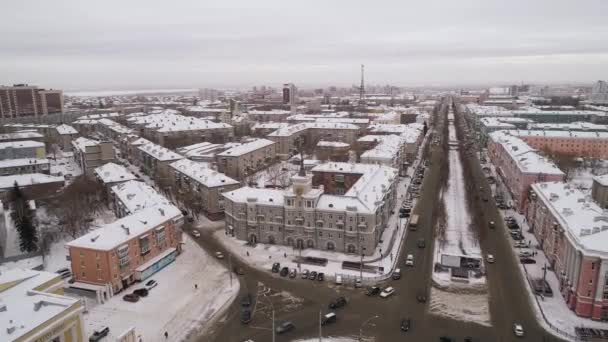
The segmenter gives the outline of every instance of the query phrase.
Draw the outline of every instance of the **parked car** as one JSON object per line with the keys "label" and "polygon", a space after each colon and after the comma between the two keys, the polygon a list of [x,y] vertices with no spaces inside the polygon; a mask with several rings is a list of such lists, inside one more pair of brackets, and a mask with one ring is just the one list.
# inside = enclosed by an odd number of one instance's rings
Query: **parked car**
{"label": "parked car", "polygon": [[279,273],[281,277],[285,277],[288,276],[289,272],[289,268],[287,267],[283,267],[280,272],[281,273]]}
{"label": "parked car", "polygon": [[139,297],[147,297],[149,293],[149,291],[145,288],[141,288],[133,291],[133,294]]}
{"label": "parked car", "polygon": [[401,277],[401,271],[398,267],[397,270],[396,268],[392,275],[392,279],[395,280],[399,280]]}
{"label": "parked car", "polygon": [[276,262],[278,263],[274,263],[272,267],[272,272],[274,273],[278,273],[280,270],[280,263]]}
{"label": "parked car", "polygon": [[373,287],[368,287],[366,291],[366,295],[369,296],[374,296],[379,294],[381,290],[380,288],[376,286],[371,286]]}
{"label": "parked car", "polygon": [[425,240],[422,238],[417,240],[417,244],[418,248],[425,248]]}
{"label": "parked car", "polygon": [[516,243],[515,241],[514,247],[517,248],[527,248],[528,246],[529,245],[522,241],[517,241]]}
{"label": "parked car", "polygon": [[317,280],[320,281],[324,281],[324,273],[320,272],[317,275]]}
{"label": "parked car", "polygon": [[486,261],[491,264],[495,262],[494,256],[492,254],[488,254],[486,258]]}
{"label": "parked car", "polygon": [[224,257],[223,253],[218,251],[218,252],[215,253],[216,258],[220,259],[224,259]]}
{"label": "parked car", "polygon": [[89,338],[89,342],[95,342],[99,341],[108,335],[110,330],[109,327],[104,327],[104,328],[99,330],[95,330],[91,336]]}
{"label": "parked car", "polygon": [[246,308],[241,308],[241,312],[240,317],[241,323],[246,324],[250,323],[252,319],[251,313],[251,309],[248,307],[244,307]]}
{"label": "parked car", "polygon": [[342,296],[337,298],[328,305],[329,308],[332,309],[340,308],[346,305],[347,303],[346,299]]}
{"label": "parked car", "polygon": [[317,272],[315,271],[311,271],[313,272],[310,272],[308,279],[312,280],[316,280],[317,274]]}
{"label": "parked car", "polygon": [[523,337],[524,335],[524,330],[522,325],[518,323],[514,323],[513,328],[513,329],[515,336],[519,337]]}
{"label": "parked car", "polygon": [[154,280],[150,280],[145,283],[145,285],[146,289],[150,290],[158,285],[158,283]]}
{"label": "parked car", "polygon": [[387,298],[395,293],[395,289],[392,287],[386,287],[380,294],[380,298]]}
{"label": "parked car", "polygon": [[355,282],[354,287],[357,288],[361,288],[362,286],[362,282],[360,278],[356,279]]}
{"label": "parked car", "polygon": [[241,307],[250,307],[252,303],[252,299],[250,294],[247,294],[243,296],[241,300]]}
{"label": "parked car", "polygon": [[533,255],[533,253],[529,251],[523,251],[519,252],[519,257],[522,258],[531,258]]}
{"label": "parked car", "polygon": [[124,301],[133,302],[138,302],[140,297],[135,294],[128,294],[122,297]]}
{"label": "parked car", "polygon": [[495,227],[495,222],[493,221],[489,221],[488,225],[490,229],[494,229]]}
{"label": "parked car", "polygon": [[405,266],[409,266],[413,267],[414,265],[414,259],[412,254],[408,254],[406,258]]}
{"label": "parked car", "polygon": [[199,238],[201,235],[199,231],[197,230],[192,230],[192,234],[195,238]]}
{"label": "parked car", "polygon": [[58,269],[55,273],[60,274],[67,273],[71,273],[71,270],[68,268],[60,268],[62,269]]}
{"label": "parked car", "polygon": [[295,325],[291,322],[290,321],[286,321],[278,324],[275,330],[277,334],[282,334],[294,329],[295,329]]}
{"label": "parked car", "polygon": [[427,298],[424,292],[421,292],[417,294],[416,298],[419,303],[425,303],[427,300]]}
{"label": "parked car", "polygon": [[336,322],[337,318],[336,314],[333,312],[327,313],[329,314],[324,315],[321,321],[321,325],[325,325]]}
{"label": "parked car", "polygon": [[290,270],[289,275],[290,278],[295,278],[297,275],[297,270],[294,268]]}
{"label": "parked car", "polygon": [[307,279],[309,275],[309,271],[308,269],[304,269],[302,272],[301,277],[303,279]]}
{"label": "parked car", "polygon": [[520,258],[520,262],[523,264],[536,264],[536,260],[535,260],[531,258]]}
{"label": "parked car", "polygon": [[343,283],[342,276],[338,275],[336,275],[335,280],[335,284],[338,285],[342,285]]}
{"label": "parked car", "polygon": [[402,331],[406,332],[410,330],[411,325],[411,321],[408,317],[407,319],[402,319],[400,328],[401,328]]}

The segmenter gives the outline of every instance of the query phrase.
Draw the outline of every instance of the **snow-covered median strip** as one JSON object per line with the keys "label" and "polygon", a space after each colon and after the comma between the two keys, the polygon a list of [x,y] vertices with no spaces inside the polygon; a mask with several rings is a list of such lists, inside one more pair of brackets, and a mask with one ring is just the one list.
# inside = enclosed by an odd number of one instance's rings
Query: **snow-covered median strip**
{"label": "snow-covered median strip", "polygon": [[228,271],[209,255],[189,237],[184,235],[185,240],[184,251],[175,261],[148,279],[155,279],[159,285],[152,289],[147,297],[142,298],[136,303],[127,302],[122,299],[123,295],[143,286],[143,284],[131,286],[128,290],[115,296],[104,304],[93,306],[84,317],[87,337],[95,330],[105,326],[110,327],[111,339],[118,336],[130,327],[134,327],[137,335],[141,335],[144,341],[165,341],[164,333],[168,332],[168,340],[173,341],[187,340],[199,332],[234,300],[239,290],[239,281],[234,281],[230,287]]}

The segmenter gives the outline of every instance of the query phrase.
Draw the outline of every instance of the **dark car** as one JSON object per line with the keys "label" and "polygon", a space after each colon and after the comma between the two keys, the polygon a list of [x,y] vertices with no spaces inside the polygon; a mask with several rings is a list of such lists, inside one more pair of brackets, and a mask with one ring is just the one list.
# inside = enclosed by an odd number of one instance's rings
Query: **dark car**
{"label": "dark car", "polygon": [[315,271],[311,271],[313,272],[310,272],[308,279],[312,280],[316,280],[317,274],[317,272]]}
{"label": "dark car", "polygon": [[411,326],[411,320],[409,319],[402,319],[401,324],[401,330],[405,332],[409,331]]}
{"label": "dark car", "polygon": [[244,270],[240,267],[235,266],[233,269],[235,274],[240,275],[244,275]]}
{"label": "dark car", "polygon": [[452,338],[444,336],[443,336],[439,338],[439,341],[442,342],[451,342],[453,341]]}
{"label": "dark car", "polygon": [[374,296],[379,294],[381,289],[379,288],[381,287],[374,286],[372,287],[368,287],[366,291],[366,295],[369,296]]}
{"label": "dark car", "polygon": [[241,302],[241,307],[250,307],[252,303],[252,299],[250,294],[246,294],[246,295],[242,297]]}
{"label": "dark car", "polygon": [[240,319],[243,324],[247,324],[251,322],[252,317],[251,315],[251,311],[249,307],[245,307],[247,308],[241,308],[241,312]]}
{"label": "dark car", "polygon": [[418,239],[417,244],[418,248],[425,248],[425,240],[423,239]]}
{"label": "dark car", "polygon": [[276,262],[278,263],[274,263],[272,267],[272,272],[274,273],[278,273],[280,270],[280,263]]}
{"label": "dark car", "polygon": [[531,258],[520,258],[520,262],[523,264],[536,264],[536,260]]}
{"label": "dark car", "polygon": [[139,300],[139,296],[135,294],[128,294],[124,296],[123,295],[123,300],[130,302],[138,302]]}
{"label": "dark car", "polygon": [[282,334],[294,329],[295,329],[295,325],[291,322],[290,321],[286,321],[279,324],[278,325],[275,330],[277,334]]}
{"label": "dark car", "polygon": [[341,296],[342,297],[339,297],[333,301],[328,305],[330,309],[335,309],[340,308],[346,305],[347,303],[346,299],[345,298]]}
{"label": "dark car", "polygon": [[149,293],[149,291],[148,290],[144,288],[140,288],[133,291],[133,294],[140,297],[147,297]]}
{"label": "dark car", "polygon": [[110,330],[109,327],[106,327],[100,330],[95,330],[91,336],[89,338],[89,342],[95,342],[100,341],[100,340],[108,335]]}
{"label": "dark car", "polygon": [[289,273],[289,268],[287,267],[283,267],[280,272],[280,276],[282,277],[286,277]]}
{"label": "dark car", "polygon": [[427,298],[425,294],[423,293],[418,293],[416,297],[417,301],[421,303],[425,303],[427,300]]}
{"label": "dark car", "polygon": [[317,276],[317,280],[320,281],[324,281],[324,273],[320,272],[319,272]]}

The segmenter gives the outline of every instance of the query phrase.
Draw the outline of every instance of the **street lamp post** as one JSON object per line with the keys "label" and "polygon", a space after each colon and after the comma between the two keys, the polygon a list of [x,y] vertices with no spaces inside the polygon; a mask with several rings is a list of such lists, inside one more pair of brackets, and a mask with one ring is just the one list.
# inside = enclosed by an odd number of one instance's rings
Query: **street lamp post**
{"label": "street lamp post", "polygon": [[359,336],[359,342],[362,342],[363,334],[362,336],[364,326],[368,324],[370,321],[379,317],[380,316],[376,315],[369,318],[364,322],[363,323],[360,327]]}

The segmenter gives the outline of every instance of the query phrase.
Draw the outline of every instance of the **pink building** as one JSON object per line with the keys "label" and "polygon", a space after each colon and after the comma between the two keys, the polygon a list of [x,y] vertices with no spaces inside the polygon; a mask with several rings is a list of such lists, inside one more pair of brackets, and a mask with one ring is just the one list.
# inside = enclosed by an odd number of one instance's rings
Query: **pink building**
{"label": "pink building", "polygon": [[577,315],[598,320],[608,320],[608,212],[603,210],[583,193],[566,183],[560,182],[535,183],[531,186],[530,201],[526,211],[526,216],[559,281],[560,286],[559,291],[568,305]]}
{"label": "pink building", "polygon": [[556,181],[562,181],[564,177],[564,173],[558,169],[556,165],[541,155],[534,149],[521,139],[510,134],[506,131],[496,131],[489,134],[488,148],[488,156],[512,196],[514,203],[514,207],[521,211],[525,208],[528,194],[531,184],[539,182]]}
{"label": "pink building", "polygon": [[608,159],[608,132],[577,131],[541,130],[513,130],[508,133],[519,137],[534,148],[542,151],[547,150],[556,153],[560,153],[577,156]]}

